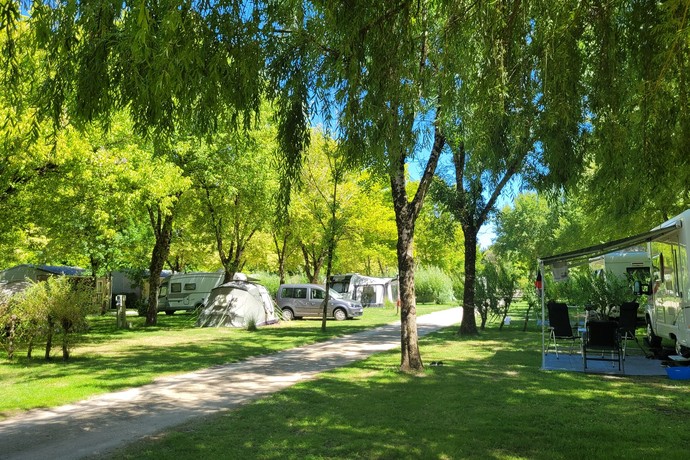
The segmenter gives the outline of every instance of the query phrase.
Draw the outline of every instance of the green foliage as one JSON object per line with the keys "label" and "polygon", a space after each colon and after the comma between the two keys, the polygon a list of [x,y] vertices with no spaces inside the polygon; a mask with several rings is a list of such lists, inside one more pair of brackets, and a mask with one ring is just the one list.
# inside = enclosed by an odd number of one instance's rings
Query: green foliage
{"label": "green foliage", "polygon": [[515,291],[518,285],[517,280],[517,274],[511,266],[502,263],[486,260],[481,268],[475,281],[475,306],[479,312],[481,320],[481,329],[485,328],[489,315],[493,315],[499,317],[499,329],[502,329],[504,320],[508,315]]}
{"label": "green foliage", "polygon": [[556,284],[561,284],[556,292],[571,305],[579,305],[594,309],[604,317],[608,317],[613,307],[620,306],[623,302],[632,301],[635,297],[626,278],[617,276],[612,273],[602,276],[586,269],[574,272],[567,280]]}
{"label": "green foliage", "polygon": [[415,273],[415,282],[416,298],[418,302],[423,303],[447,304],[455,300],[453,293],[453,280],[438,267],[431,266],[429,267],[419,267]]}
{"label": "green foliage", "polygon": [[265,272],[259,272],[257,273],[253,273],[252,276],[254,278],[262,285],[267,289],[270,294],[272,298],[276,299],[277,292],[280,285],[280,280],[279,275]]}
{"label": "green foliage", "polygon": [[54,333],[58,332],[61,337],[63,360],[68,360],[74,334],[85,331],[88,326],[86,319],[87,315],[94,313],[98,310],[98,306],[93,303],[93,291],[86,283],[65,277],[50,277],[46,281],[34,283],[21,293],[17,294],[16,311],[22,329],[21,336],[29,345],[29,354],[35,339],[44,339],[46,343],[46,360],[50,357]]}

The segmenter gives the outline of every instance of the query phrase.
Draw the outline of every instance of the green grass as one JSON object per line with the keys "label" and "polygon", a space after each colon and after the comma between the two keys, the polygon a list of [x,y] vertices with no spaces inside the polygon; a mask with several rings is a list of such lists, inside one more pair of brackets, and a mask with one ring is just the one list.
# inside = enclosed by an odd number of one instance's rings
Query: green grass
{"label": "green grass", "polygon": [[690,384],[661,377],[604,376],[540,370],[541,334],[534,328],[523,333],[518,320],[500,333],[494,325],[475,338],[457,337],[454,327],[420,340],[424,361],[443,361],[443,367],[427,367],[422,375],[414,376],[398,373],[399,351],[384,352],[354,365],[323,374],[319,379],[303,383],[242,408],[192,422],[145,442],[138,442],[115,454],[112,458],[161,459],[195,458],[320,459],[333,458],[366,459],[430,458],[439,459],[562,459],[573,458],[606,459],[650,458],[687,459],[687,425],[690,414]]}
{"label": "green grass", "polygon": [[[397,320],[394,309],[367,309],[361,318],[340,322],[328,320],[326,333],[321,333],[321,320],[308,320],[285,322],[278,325],[263,327],[253,333],[244,329],[194,327],[195,316],[189,314],[159,315],[157,327],[143,327],[144,317],[127,317],[133,326],[128,330],[117,330],[115,316],[90,317],[90,331],[77,337],[69,362],[61,362],[59,347],[54,348],[54,359],[48,362],[43,359],[43,350],[40,345],[33,351],[34,359],[25,359],[26,350],[19,350],[14,361],[0,360],[0,385],[3,389],[3,396],[0,400],[0,420],[27,409],[50,407],[69,403],[98,394],[146,384],[161,376],[192,371],[220,364],[240,361],[250,357],[324,340],[335,336],[356,332]],[[417,305],[420,315],[448,307],[433,305]]]}

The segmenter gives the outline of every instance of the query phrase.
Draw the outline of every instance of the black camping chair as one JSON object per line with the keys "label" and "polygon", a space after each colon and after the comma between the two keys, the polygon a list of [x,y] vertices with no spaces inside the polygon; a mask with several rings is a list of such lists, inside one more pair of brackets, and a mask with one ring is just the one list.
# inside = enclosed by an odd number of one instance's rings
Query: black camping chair
{"label": "black camping chair", "polygon": [[584,367],[585,371],[587,368],[587,361],[605,361],[618,362],[618,370],[625,372],[624,365],[622,348],[618,322],[614,321],[589,321],[586,326],[585,336],[583,337],[582,348]]}
{"label": "black camping chair", "polygon": [[573,333],[573,328],[570,322],[567,305],[564,303],[549,301],[547,305],[549,318],[550,336],[545,354],[548,354],[552,341],[558,359],[558,340],[570,340],[570,349],[569,353],[572,353],[572,349],[575,342],[581,338]]}
{"label": "black camping chair", "polygon": [[623,346],[623,359],[625,359],[627,344],[628,339],[634,340],[645,356],[647,356],[647,351],[642,346],[636,335],[637,323],[637,314],[639,307],[639,302],[625,302],[621,304],[620,309],[619,324],[618,324],[620,336],[623,341],[622,348]]}

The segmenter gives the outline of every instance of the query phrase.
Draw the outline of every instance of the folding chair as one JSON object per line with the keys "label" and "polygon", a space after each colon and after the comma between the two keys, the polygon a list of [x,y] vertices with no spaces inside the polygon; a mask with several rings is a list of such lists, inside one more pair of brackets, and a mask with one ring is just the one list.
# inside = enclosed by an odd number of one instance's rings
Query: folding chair
{"label": "folding chair", "polygon": [[582,348],[584,369],[587,370],[587,361],[603,361],[618,362],[618,369],[625,372],[622,356],[622,350],[618,324],[616,321],[589,321],[586,326],[585,336],[583,337]]}
{"label": "folding chair", "polygon": [[572,350],[575,341],[581,338],[573,333],[573,328],[570,321],[567,305],[564,303],[549,301],[547,305],[549,317],[550,335],[549,341],[544,354],[548,354],[552,341],[558,359],[558,340],[568,340],[571,342],[569,354]]}
{"label": "folding chair", "polygon": [[637,323],[637,314],[639,307],[639,302],[623,302],[620,307],[620,313],[618,325],[620,335],[623,342],[622,346],[623,354],[623,360],[625,360],[627,344],[628,339],[634,340],[645,356],[647,356],[647,351],[642,346],[636,335]]}

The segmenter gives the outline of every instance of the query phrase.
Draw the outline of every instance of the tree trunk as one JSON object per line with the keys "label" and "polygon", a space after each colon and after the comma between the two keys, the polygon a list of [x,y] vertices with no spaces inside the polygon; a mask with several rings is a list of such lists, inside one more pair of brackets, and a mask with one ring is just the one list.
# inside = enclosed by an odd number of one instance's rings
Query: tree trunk
{"label": "tree trunk", "polygon": [[160,209],[158,209],[158,219],[153,219],[153,210],[149,209],[154,227],[154,232],[156,239],[151,259],[149,270],[149,297],[147,315],[145,326],[157,325],[158,291],[160,287],[160,278],[165,262],[168,258],[172,236],[172,232],[173,216],[171,212],[162,217]]}
{"label": "tree trunk", "polygon": [[414,278],[414,260],[412,254],[414,225],[398,229],[398,239],[397,248],[401,310],[401,364],[400,369],[405,372],[418,371],[423,370],[423,364],[418,345],[418,337],[416,319],[416,300]]}
{"label": "tree trunk", "polygon": [[54,322],[52,317],[48,315],[47,321],[47,325],[48,325],[46,341],[45,356],[45,360],[50,360],[50,354],[52,347],[52,341],[54,329]]}
{"label": "tree trunk", "polygon": [[465,240],[464,244],[465,254],[465,260],[464,264],[465,274],[463,302],[463,315],[460,327],[458,333],[465,335],[477,335],[478,333],[475,317],[475,309],[474,305],[475,289],[477,247],[477,229],[470,226],[463,226]]}

